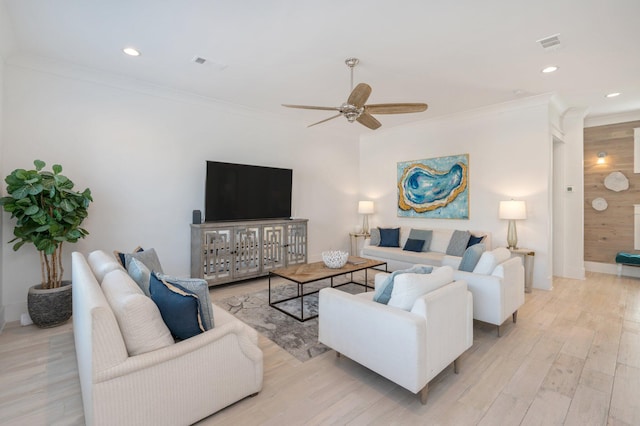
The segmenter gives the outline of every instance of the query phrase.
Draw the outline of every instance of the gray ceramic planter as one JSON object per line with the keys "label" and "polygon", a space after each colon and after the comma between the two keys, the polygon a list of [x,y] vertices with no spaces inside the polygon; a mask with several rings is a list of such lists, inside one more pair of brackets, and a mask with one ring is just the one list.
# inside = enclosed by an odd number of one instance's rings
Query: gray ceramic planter
{"label": "gray ceramic planter", "polygon": [[54,289],[42,289],[40,284],[30,287],[28,293],[28,312],[34,324],[42,328],[47,328],[60,325],[68,320],[72,314],[72,287],[70,281],[63,281],[61,287]]}

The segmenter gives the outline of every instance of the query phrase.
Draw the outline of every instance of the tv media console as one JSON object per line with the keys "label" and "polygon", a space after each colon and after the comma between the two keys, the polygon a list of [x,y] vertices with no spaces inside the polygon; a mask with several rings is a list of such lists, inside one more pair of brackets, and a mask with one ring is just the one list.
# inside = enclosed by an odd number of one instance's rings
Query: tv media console
{"label": "tv media console", "polygon": [[270,220],[227,222],[215,222],[191,225],[191,277],[202,278],[211,286],[268,275],[271,270],[307,262],[307,219],[292,219],[290,220]]}

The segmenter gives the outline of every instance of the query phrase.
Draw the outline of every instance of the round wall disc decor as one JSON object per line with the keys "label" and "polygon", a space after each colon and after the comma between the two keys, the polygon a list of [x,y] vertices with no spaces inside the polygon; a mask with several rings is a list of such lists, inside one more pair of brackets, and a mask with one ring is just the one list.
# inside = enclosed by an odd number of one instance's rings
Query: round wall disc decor
{"label": "round wall disc decor", "polygon": [[603,211],[607,209],[608,205],[607,201],[603,198],[600,197],[595,199],[592,202],[592,207],[597,211]]}
{"label": "round wall disc decor", "polygon": [[608,189],[617,192],[623,191],[629,189],[629,181],[623,173],[618,171],[610,173],[605,179],[604,182],[604,186]]}

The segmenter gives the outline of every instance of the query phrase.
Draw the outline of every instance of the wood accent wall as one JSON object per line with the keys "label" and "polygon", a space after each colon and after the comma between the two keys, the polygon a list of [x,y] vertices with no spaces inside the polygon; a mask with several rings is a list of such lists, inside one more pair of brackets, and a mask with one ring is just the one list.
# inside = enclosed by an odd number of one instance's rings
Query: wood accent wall
{"label": "wood accent wall", "polygon": [[[615,253],[622,251],[638,253],[634,248],[634,204],[640,204],[640,174],[634,174],[634,128],[640,127],[640,121],[585,128],[584,131],[584,255],[585,261],[615,264]],[[629,180],[629,189],[625,191],[615,192],[605,188],[604,179],[613,171],[621,171]],[[600,212],[592,208],[592,201],[600,196],[608,202],[608,208]],[[601,165],[597,164],[597,154],[602,151],[607,152],[606,163]]]}

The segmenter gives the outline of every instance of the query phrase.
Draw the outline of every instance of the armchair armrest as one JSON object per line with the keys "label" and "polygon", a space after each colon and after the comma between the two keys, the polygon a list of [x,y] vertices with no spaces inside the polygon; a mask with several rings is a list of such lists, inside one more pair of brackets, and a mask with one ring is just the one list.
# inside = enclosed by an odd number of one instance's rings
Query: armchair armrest
{"label": "armchair armrest", "polygon": [[251,337],[245,331],[243,323],[235,321],[214,328],[191,338],[181,341],[173,345],[139,355],[130,357],[120,364],[99,372],[94,372],[94,382],[98,383],[134,373],[134,372],[144,370],[206,348],[215,344],[227,336],[237,339],[242,354],[252,362],[261,361],[263,356],[262,352],[252,341]]}

